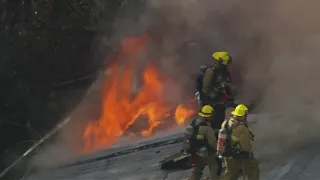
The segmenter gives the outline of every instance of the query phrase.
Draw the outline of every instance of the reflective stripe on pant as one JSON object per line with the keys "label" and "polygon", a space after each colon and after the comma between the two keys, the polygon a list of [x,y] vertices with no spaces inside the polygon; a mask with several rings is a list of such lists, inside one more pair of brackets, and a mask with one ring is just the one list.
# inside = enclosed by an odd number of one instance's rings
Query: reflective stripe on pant
{"label": "reflective stripe on pant", "polygon": [[[236,180],[242,175],[242,171],[244,171],[243,173],[247,176],[248,180],[259,180],[260,175],[259,162],[256,158],[247,159],[239,160],[238,159],[236,160],[232,158],[227,158],[225,159],[226,165],[226,167],[224,180]],[[241,168],[243,167],[244,169]]]}

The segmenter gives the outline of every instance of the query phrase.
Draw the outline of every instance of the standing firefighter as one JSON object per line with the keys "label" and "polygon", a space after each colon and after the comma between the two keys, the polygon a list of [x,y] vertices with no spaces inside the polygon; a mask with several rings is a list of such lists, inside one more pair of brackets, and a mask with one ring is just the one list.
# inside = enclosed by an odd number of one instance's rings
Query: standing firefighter
{"label": "standing firefighter", "polygon": [[216,173],[214,169],[215,164],[216,146],[216,141],[213,129],[211,128],[210,123],[214,110],[211,105],[206,105],[202,107],[200,112],[198,113],[199,117],[192,121],[192,122],[185,132],[185,136],[186,140],[184,144],[184,149],[187,153],[191,154],[191,160],[194,165],[191,174],[190,180],[200,180],[204,169],[207,164],[210,170],[211,179],[214,180],[216,176]]}
{"label": "standing firefighter", "polygon": [[244,177],[247,176],[249,180],[259,180],[259,176],[260,172],[259,167],[259,161],[253,156],[252,143],[254,138],[253,134],[249,131],[248,126],[246,119],[248,109],[246,105],[240,104],[235,109],[231,114],[233,115],[229,120],[224,121],[219,132],[217,147],[217,152],[220,156],[224,157],[226,163],[226,167],[224,180],[237,180],[241,172]]}
{"label": "standing firefighter", "polygon": [[197,85],[196,89],[198,90],[196,94],[198,99],[199,105],[199,109],[204,105],[212,105],[223,102],[226,95],[233,97],[234,93],[230,85],[231,81],[231,75],[228,69],[228,65],[232,63],[232,58],[228,52],[221,51],[223,52],[215,52],[212,56],[214,60],[213,64],[209,66],[200,66],[200,72],[197,77],[196,81]]}

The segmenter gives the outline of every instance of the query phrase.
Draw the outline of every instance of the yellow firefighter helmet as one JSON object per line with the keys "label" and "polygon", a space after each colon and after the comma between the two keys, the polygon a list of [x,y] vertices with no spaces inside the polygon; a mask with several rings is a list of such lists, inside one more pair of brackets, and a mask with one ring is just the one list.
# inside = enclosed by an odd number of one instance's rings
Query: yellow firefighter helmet
{"label": "yellow firefighter helmet", "polygon": [[211,117],[214,111],[213,107],[209,105],[206,105],[202,107],[200,112],[198,114],[199,116],[204,117]]}
{"label": "yellow firefighter helmet", "polygon": [[239,117],[245,116],[247,114],[248,108],[247,106],[243,104],[239,104],[235,109],[235,110],[231,112],[231,114]]}
{"label": "yellow firefighter helmet", "polygon": [[216,52],[212,54],[212,57],[216,60],[220,62],[225,65],[229,65],[231,62],[232,58],[229,53],[224,51],[219,51],[221,52]]}

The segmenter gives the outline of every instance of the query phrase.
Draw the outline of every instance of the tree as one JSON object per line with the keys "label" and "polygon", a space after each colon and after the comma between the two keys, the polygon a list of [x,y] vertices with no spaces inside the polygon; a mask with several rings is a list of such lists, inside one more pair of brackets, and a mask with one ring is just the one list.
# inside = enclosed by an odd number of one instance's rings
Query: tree
{"label": "tree", "polygon": [[[0,13],[0,52],[1,95],[1,107],[0,121],[1,143],[0,153],[1,159],[7,160],[0,165],[0,169],[4,169],[6,163],[10,163],[20,154],[49,130],[69,111],[76,106],[85,91],[95,78],[97,73],[102,67],[103,58],[93,58],[95,44],[91,43],[95,35],[101,33],[97,27],[100,21],[111,23],[120,9],[133,4],[144,2],[140,0],[124,0],[100,1],[105,4],[95,4],[99,1],[87,0],[23,0],[17,1],[1,0]],[[103,32],[107,36],[112,34],[111,28]]]}

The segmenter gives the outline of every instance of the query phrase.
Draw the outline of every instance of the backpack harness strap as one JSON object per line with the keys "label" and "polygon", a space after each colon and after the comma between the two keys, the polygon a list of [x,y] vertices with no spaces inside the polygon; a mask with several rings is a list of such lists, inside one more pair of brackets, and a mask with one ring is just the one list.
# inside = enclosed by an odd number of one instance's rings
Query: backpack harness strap
{"label": "backpack harness strap", "polygon": [[[245,123],[241,122],[238,121],[234,123],[230,126],[229,125],[230,119],[228,119],[225,124],[224,128],[226,129],[227,133],[227,142],[229,147],[234,147],[238,145],[239,144],[239,140],[238,137],[232,136],[232,130],[236,127],[240,125],[245,125]],[[235,141],[237,142],[233,145],[231,144],[233,139]]]}
{"label": "backpack harness strap", "polygon": [[201,145],[202,144],[208,149],[211,151],[211,150],[215,150],[215,148],[211,147],[208,142],[207,139],[203,138],[205,139],[198,139],[197,137],[200,126],[209,126],[206,122],[202,122],[198,124],[195,124],[195,121],[194,121],[190,124],[193,128],[193,135],[196,140],[200,142],[201,141],[202,141]]}

